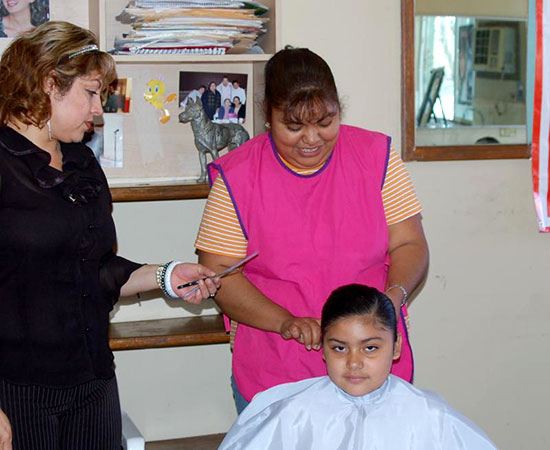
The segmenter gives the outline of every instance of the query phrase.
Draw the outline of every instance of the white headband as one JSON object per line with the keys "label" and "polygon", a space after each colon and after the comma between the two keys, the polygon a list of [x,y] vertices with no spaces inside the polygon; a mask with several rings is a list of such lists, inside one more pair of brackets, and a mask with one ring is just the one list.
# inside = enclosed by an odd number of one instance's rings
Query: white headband
{"label": "white headband", "polygon": [[99,49],[97,45],[93,44],[92,45],[88,45],[66,56],[62,57],[59,63],[60,64],[64,63],[73,58],[82,54],[94,51],[99,51]]}

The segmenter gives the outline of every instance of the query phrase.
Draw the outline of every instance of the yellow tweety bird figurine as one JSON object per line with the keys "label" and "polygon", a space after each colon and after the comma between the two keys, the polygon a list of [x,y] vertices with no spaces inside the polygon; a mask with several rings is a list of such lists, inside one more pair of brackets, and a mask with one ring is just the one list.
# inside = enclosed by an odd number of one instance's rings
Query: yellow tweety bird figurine
{"label": "yellow tweety bird figurine", "polygon": [[147,89],[144,95],[146,101],[150,103],[154,107],[160,110],[162,114],[159,120],[163,124],[169,121],[170,117],[170,113],[164,106],[165,102],[166,103],[175,101],[177,97],[175,93],[169,94],[163,101],[162,97],[165,91],[164,83],[158,79],[154,79],[146,83]]}

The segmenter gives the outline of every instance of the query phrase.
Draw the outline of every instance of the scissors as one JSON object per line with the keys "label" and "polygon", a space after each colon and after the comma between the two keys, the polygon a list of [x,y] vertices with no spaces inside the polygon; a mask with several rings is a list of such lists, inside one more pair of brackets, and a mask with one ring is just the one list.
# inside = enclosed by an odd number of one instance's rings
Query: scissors
{"label": "scissors", "polygon": [[[212,276],[201,279],[203,280],[208,279],[221,278],[231,273],[235,270],[241,266],[245,264],[257,256],[258,256],[258,252],[255,252],[250,255],[224,270]],[[184,289],[182,288],[193,286],[198,284],[200,280],[194,280],[187,283],[177,286],[177,289]],[[185,298],[190,295],[199,290],[199,286],[197,286],[191,290],[182,297]]]}

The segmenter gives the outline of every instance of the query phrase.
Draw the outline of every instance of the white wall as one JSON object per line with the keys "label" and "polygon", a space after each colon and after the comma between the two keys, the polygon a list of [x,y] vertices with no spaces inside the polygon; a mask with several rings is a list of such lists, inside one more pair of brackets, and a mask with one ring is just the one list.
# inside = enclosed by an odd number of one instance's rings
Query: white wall
{"label": "white wall", "polygon": [[530,178],[530,160],[408,164],[424,206],[424,223],[431,250],[431,264],[429,278],[424,289],[411,308],[414,347],[416,359],[416,385],[437,391],[453,405],[485,429],[501,449],[548,449],[550,442],[550,433],[546,425],[547,409],[550,393],[546,383],[546,374],[550,366],[546,350],[549,340],[546,317],[550,311],[544,279],[549,267],[550,236],[537,233]]}
{"label": "white wall", "polygon": [[[546,322],[550,312],[547,278],[549,272],[550,236],[538,234],[532,199],[529,160],[489,161],[412,163],[408,165],[424,207],[424,223],[431,250],[431,267],[426,285],[411,308],[411,322],[416,364],[416,384],[437,391],[453,405],[482,426],[502,449],[526,448],[540,450],[550,448],[550,432],[546,423],[550,392],[545,382],[550,365],[546,349],[550,339]],[[302,0],[298,2],[285,1],[282,18],[282,43],[307,46],[325,57],[332,67],[346,107],[345,122],[392,134],[395,145],[400,146],[400,0],[338,2]],[[226,431],[234,417],[228,380],[230,368],[229,351],[226,345],[204,347],[117,352],[116,358],[122,402],[148,439],[162,439]],[[121,254],[143,261],[163,261],[177,257],[193,260],[192,245],[204,201],[180,201],[127,204],[116,204],[114,212],[119,234]],[[122,306],[114,320],[191,314],[182,308],[159,299],[132,306]]]}

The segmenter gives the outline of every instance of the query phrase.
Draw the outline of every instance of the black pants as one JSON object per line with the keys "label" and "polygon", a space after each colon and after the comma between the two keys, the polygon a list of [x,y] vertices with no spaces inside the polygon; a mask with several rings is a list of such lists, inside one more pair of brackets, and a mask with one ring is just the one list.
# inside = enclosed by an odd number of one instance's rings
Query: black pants
{"label": "black pants", "polygon": [[121,415],[116,377],[105,380],[94,380],[74,387],[62,388],[17,385],[0,380],[0,406],[9,419],[12,427],[14,450],[121,450]]}

